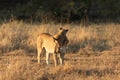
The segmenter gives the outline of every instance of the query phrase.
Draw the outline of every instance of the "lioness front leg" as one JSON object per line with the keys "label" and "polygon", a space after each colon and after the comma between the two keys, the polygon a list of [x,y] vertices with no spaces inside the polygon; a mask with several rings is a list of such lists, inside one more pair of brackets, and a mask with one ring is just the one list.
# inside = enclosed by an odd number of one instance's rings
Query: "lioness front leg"
{"label": "lioness front leg", "polygon": [[64,61],[64,53],[59,53],[58,58],[59,56],[60,63],[61,65],[65,64],[63,63]]}

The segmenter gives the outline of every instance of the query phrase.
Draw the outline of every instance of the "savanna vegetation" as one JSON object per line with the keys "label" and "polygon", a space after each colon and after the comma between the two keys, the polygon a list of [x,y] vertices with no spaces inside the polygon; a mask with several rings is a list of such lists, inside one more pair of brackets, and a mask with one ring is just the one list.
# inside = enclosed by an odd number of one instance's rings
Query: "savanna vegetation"
{"label": "savanna vegetation", "polygon": [[[119,80],[120,78],[120,33],[119,35],[120,29],[120,23],[119,25],[120,19],[120,0],[59,0],[61,1],[55,0],[0,0],[0,80]],[[68,32],[67,34],[69,41],[67,53],[65,55],[65,61],[64,65],[59,65],[55,68],[52,56],[51,54],[50,57],[51,64],[47,65],[45,61],[45,55],[42,55],[41,64],[37,64],[37,57],[36,40],[39,35],[44,32],[52,34],[56,34],[59,27],[67,28]]]}
{"label": "savanna vegetation", "polygon": [[[52,23],[46,24],[31,24],[18,21],[12,21],[14,22],[9,22],[0,24],[0,56],[0,80],[74,80],[102,80],[119,80],[120,76],[120,69],[119,71],[120,65],[119,63],[120,59],[120,34],[119,36],[120,29],[119,24],[112,23],[106,24],[92,24],[87,27],[81,27],[80,25],[72,24],[56,24]],[[56,33],[59,27],[61,27],[68,28],[69,30],[67,35],[69,40],[68,49],[67,53],[65,55],[65,63],[66,64],[55,67],[54,66],[52,55],[50,58],[51,64],[47,65],[45,61],[45,55],[42,56],[42,60],[41,64],[38,64],[37,61],[36,43],[36,39],[39,34],[43,32],[48,32],[52,34]]]}

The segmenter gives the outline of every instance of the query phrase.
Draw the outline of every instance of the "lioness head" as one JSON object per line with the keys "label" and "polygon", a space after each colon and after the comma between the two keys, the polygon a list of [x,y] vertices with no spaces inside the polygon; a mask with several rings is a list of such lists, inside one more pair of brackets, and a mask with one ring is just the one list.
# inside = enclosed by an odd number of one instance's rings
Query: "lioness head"
{"label": "lioness head", "polygon": [[59,28],[59,32],[64,35],[65,34],[68,32],[68,29]]}

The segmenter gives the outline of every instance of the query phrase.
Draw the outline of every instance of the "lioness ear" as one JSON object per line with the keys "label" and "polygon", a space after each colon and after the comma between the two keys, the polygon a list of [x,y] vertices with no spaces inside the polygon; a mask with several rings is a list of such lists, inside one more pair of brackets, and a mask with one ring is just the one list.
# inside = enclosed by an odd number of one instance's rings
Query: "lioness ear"
{"label": "lioness ear", "polygon": [[58,29],[62,30],[64,28],[61,27]]}
{"label": "lioness ear", "polygon": [[66,33],[68,30],[69,29],[66,29]]}

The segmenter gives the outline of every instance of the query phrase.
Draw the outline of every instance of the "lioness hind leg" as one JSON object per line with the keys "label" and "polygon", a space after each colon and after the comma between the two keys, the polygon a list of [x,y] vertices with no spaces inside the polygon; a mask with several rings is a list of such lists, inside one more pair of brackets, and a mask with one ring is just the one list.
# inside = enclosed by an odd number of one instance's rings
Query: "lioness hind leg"
{"label": "lioness hind leg", "polygon": [[53,57],[55,66],[57,66],[57,54],[55,53],[53,53]]}
{"label": "lioness hind leg", "polygon": [[42,62],[41,61],[41,49],[38,49],[38,56],[37,54],[38,63]]}
{"label": "lioness hind leg", "polygon": [[49,59],[50,55],[47,51],[46,53],[46,63],[49,64]]}

